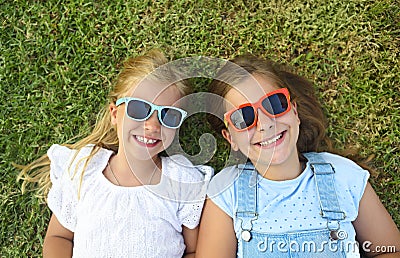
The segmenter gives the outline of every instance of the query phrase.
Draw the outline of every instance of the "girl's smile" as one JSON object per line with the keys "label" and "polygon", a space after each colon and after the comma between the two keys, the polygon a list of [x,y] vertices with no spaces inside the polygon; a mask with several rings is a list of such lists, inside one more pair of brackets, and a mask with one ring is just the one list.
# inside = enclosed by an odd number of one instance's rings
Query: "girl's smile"
{"label": "girl's smile", "polygon": [[150,148],[155,146],[161,142],[160,140],[152,138],[150,138],[143,136],[136,135],[134,136],[138,143],[143,146]]}
{"label": "girl's smile", "polygon": [[273,148],[280,145],[284,140],[287,132],[287,130],[285,130],[272,137],[268,138],[265,139],[255,143],[254,144],[259,146],[261,148],[266,149]]}

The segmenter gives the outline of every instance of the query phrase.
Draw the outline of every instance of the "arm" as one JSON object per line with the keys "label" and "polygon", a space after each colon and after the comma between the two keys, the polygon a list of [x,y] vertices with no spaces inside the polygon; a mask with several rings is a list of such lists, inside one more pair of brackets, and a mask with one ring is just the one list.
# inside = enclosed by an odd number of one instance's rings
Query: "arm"
{"label": "arm", "polygon": [[59,258],[64,257],[72,257],[73,241],[74,233],[62,226],[54,214],[53,213],[50,220],[47,231],[44,241],[43,250],[43,258],[50,258],[55,257]]}
{"label": "arm", "polygon": [[[359,210],[359,214],[357,218],[353,223],[355,228],[358,240],[360,244],[360,250],[366,251],[365,255],[368,257],[400,257],[400,233],[396,225],[369,183],[368,182],[366,188],[360,203]],[[384,249],[392,248],[394,246],[397,253],[394,253],[394,251],[386,250],[387,253],[379,251],[385,251]],[[364,249],[369,249],[370,251],[366,250]]]}
{"label": "arm", "polygon": [[183,257],[186,258],[194,258],[196,250],[198,233],[198,227],[194,228],[195,229],[190,229],[184,226],[183,227],[183,231],[182,233],[184,238],[184,242],[186,246],[185,252]]}
{"label": "arm", "polygon": [[203,212],[200,224],[199,236],[196,255],[196,258],[229,258],[236,257],[237,241],[234,229],[232,218],[223,211],[209,199],[207,199]]}

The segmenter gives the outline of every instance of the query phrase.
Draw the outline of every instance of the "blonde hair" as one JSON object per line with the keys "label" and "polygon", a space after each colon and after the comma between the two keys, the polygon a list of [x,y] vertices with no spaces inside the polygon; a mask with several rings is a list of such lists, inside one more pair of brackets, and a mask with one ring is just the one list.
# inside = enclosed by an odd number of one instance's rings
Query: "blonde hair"
{"label": "blonde hair", "polygon": [[[126,96],[131,92],[132,88],[139,84],[145,77],[162,82],[173,82],[173,84],[183,96],[189,93],[189,88],[184,82],[179,80],[179,72],[168,66],[164,65],[168,63],[168,60],[162,52],[158,50],[153,50],[145,54],[140,56],[128,58],[124,63],[123,68],[118,76],[113,89],[109,94],[109,102],[103,108],[97,116],[97,120],[92,131],[89,135],[73,144],[61,144],[77,151],[74,157],[75,158],[81,149],[90,144],[95,146],[91,151],[90,155],[78,161],[77,163],[84,162],[83,171],[85,170],[88,163],[93,156],[102,148],[108,149],[117,152],[119,144],[117,133],[114,127],[111,123],[111,116],[109,108],[110,103],[114,103],[119,98]],[[51,186],[50,175],[50,161],[46,153],[45,155],[25,166],[16,165],[21,171],[18,176],[18,180],[23,180],[21,188],[23,193],[27,190],[28,184],[33,184],[37,186],[32,189],[37,191],[37,196],[42,199],[45,199]],[[162,68],[162,73],[153,73],[157,68]],[[77,165],[73,174],[77,174]],[[84,174],[81,173],[81,180]]]}

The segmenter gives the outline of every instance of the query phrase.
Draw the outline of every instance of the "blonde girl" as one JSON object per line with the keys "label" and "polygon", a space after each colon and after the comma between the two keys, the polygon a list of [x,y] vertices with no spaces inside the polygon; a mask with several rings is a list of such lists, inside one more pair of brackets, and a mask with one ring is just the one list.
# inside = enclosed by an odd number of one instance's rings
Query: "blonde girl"
{"label": "blonde girl", "polygon": [[154,50],[144,55],[126,60],[123,68],[109,97],[109,102],[104,108],[92,132],[85,138],[73,144],[53,145],[42,158],[23,168],[20,178],[24,179],[24,186],[29,182],[39,182],[39,193],[47,197],[47,202],[52,214],[44,241],[43,257],[174,257],[192,257],[196,249],[197,228],[203,203],[204,181],[212,171],[207,167],[195,167],[182,155],[163,157],[158,155],[171,144],[187,113],[180,106],[178,102],[188,91],[188,87],[180,81],[177,72],[167,65],[168,61],[160,51]]}
{"label": "blonde girl", "polygon": [[399,257],[400,245],[400,232],[368,182],[369,173],[352,161],[339,155],[323,151],[331,151],[330,142],[325,133],[326,125],[321,106],[315,97],[313,86],[310,82],[270,61],[248,55],[237,57],[218,72],[218,80],[213,80],[209,91],[223,97],[224,101],[215,104],[215,110],[221,110],[220,117],[224,117],[225,125],[217,116],[210,120],[214,128],[223,135],[234,151],[239,151],[246,157],[241,164],[225,168],[211,180],[208,191],[208,196],[201,221],[196,257],[205,258],[244,257],[360,257],[360,250],[368,257]]}

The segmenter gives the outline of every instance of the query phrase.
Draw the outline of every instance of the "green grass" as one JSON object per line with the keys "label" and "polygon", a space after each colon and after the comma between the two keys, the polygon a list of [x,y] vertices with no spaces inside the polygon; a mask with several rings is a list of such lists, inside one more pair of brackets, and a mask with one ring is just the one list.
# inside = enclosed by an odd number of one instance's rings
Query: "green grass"
{"label": "green grass", "polygon": [[[250,52],[292,65],[303,75],[314,81],[330,122],[329,133],[338,148],[343,149],[350,145],[359,147],[362,156],[375,155],[374,162],[380,173],[370,181],[398,225],[400,225],[399,205],[400,201],[400,75],[399,53],[400,37],[400,8],[398,2],[387,0],[278,1],[228,1],[184,0],[172,1],[63,1],[0,1],[0,114],[1,218],[0,253],[2,257],[39,257],[45,229],[50,213],[46,206],[39,203],[32,192],[21,196],[20,185],[15,179],[18,172],[11,166],[11,162],[25,164],[42,155],[51,144],[64,142],[87,131],[93,123],[100,104],[106,102],[106,96],[123,60],[146,49],[157,47],[162,49],[170,56],[176,58],[199,55],[226,58],[230,58],[241,53]],[[191,119],[184,124],[180,139],[184,149],[192,155],[199,151],[197,140],[203,133],[211,131],[199,114],[198,119]],[[220,148],[209,164],[221,169],[224,164],[227,152],[222,142],[218,139]],[[204,80],[195,80],[195,91],[204,91]]]}

